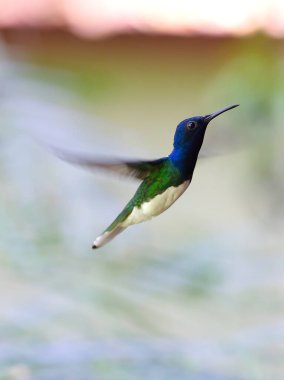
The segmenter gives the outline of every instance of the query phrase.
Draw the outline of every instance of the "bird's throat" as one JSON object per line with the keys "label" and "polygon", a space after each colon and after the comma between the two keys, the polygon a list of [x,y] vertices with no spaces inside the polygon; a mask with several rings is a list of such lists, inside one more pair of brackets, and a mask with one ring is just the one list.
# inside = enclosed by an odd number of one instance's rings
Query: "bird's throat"
{"label": "bird's throat", "polygon": [[174,149],[170,155],[169,156],[174,166],[178,168],[178,169],[181,173],[184,179],[191,179],[194,171],[198,156],[200,148],[198,150],[196,149],[191,149],[177,148],[179,149]]}

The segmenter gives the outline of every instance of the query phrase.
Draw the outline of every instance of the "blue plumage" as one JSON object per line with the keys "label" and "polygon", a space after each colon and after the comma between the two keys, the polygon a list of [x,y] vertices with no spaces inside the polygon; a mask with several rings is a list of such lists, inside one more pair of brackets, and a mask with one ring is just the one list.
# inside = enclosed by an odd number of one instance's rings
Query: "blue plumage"
{"label": "blue plumage", "polygon": [[142,181],[133,197],[118,216],[104,232],[94,241],[93,248],[97,248],[103,246],[130,225],[142,222],[148,220],[164,211],[172,205],[188,187],[191,181],[200,149],[202,145],[206,129],[210,121],[220,114],[238,106],[239,105],[233,105],[208,115],[191,117],[180,122],[177,127],[174,137],[173,149],[169,156],[155,160],[149,161],[125,161],[114,160],[106,162],[93,157],[80,156],[56,150],[55,153],[60,157],[72,163],[82,165],[88,168],[102,169],[118,173],[124,175],[132,176]]}

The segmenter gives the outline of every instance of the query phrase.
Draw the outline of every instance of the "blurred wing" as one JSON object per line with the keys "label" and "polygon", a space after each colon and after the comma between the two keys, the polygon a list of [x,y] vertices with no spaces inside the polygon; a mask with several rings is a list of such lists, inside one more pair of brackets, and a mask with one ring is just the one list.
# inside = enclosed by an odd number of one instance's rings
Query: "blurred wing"
{"label": "blurred wing", "polygon": [[51,149],[56,156],[67,162],[84,167],[91,170],[103,170],[115,173],[120,175],[137,178],[137,179],[142,180],[148,176],[152,172],[159,169],[167,158],[162,158],[155,160],[148,161],[138,160],[133,161],[115,160],[103,160],[97,157],[92,156],[79,153],[69,152],[56,148],[52,147]]}

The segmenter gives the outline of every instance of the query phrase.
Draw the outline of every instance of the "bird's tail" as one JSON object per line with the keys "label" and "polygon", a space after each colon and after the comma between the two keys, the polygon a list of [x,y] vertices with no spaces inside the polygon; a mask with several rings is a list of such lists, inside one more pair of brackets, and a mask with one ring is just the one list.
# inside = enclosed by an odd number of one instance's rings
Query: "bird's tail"
{"label": "bird's tail", "polygon": [[93,244],[92,248],[95,249],[101,247],[107,243],[124,230],[127,227],[122,227],[121,225],[117,225],[116,227],[111,230],[105,230],[101,235],[96,238]]}

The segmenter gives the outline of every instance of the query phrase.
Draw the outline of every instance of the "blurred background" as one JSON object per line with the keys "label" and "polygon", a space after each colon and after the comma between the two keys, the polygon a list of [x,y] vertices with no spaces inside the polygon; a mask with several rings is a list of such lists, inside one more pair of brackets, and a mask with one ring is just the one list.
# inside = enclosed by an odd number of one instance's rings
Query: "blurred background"
{"label": "blurred background", "polygon": [[[0,182],[0,379],[11,380],[91,380],[163,379],[226,380],[279,380],[284,378],[284,244],[283,227],[284,73],[284,4],[276,1],[239,1],[233,4],[222,1],[151,1],[1,0],[0,5]],[[140,158],[151,159],[170,154],[176,124],[189,116],[206,114],[233,103],[241,103],[240,107],[223,115],[209,125],[202,151],[206,158],[199,160],[191,186],[181,199],[165,213],[150,222],[132,227],[96,253],[91,250],[92,242],[121,210],[139,185],[135,182],[85,171],[57,159],[45,148],[45,144],[111,157]]]}

